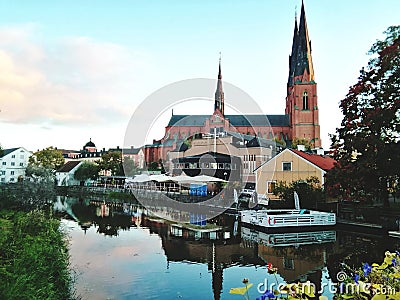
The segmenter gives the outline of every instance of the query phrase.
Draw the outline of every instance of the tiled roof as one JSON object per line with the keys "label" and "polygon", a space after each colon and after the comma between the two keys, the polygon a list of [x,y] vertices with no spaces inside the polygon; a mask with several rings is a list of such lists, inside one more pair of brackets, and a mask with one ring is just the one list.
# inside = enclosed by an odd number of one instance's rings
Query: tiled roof
{"label": "tiled roof", "polygon": [[[230,124],[233,126],[283,126],[289,126],[289,115],[225,115],[225,119],[229,119]],[[169,121],[168,126],[204,126],[206,120],[210,118],[210,115],[173,115]]]}
{"label": "tiled roof", "polygon": [[331,169],[333,168],[336,161],[332,158],[328,156],[324,156],[315,154],[311,154],[297,150],[291,149],[291,151],[322,169],[326,171]]}
{"label": "tiled roof", "polygon": [[172,115],[170,120],[167,126],[202,126],[205,124],[205,120],[211,117],[209,116],[211,115]]}
{"label": "tiled roof", "polygon": [[73,169],[82,162],[80,161],[69,161],[59,168],[56,172],[69,172]]}
{"label": "tiled roof", "polygon": [[229,119],[231,125],[236,126],[289,126],[289,115],[227,115],[224,117]]}

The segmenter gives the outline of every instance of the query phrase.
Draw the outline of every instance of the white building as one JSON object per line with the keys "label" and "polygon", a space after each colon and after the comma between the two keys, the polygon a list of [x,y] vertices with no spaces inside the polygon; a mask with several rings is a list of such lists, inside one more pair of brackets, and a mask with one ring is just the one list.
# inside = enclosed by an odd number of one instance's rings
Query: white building
{"label": "white building", "polygon": [[23,179],[25,175],[25,171],[28,165],[29,158],[33,153],[22,147],[18,148],[4,149],[2,154],[0,154],[0,183],[11,183],[16,182]]}
{"label": "white building", "polygon": [[60,186],[65,186],[78,185],[81,183],[73,177],[76,171],[83,162],[81,161],[68,161],[56,171],[56,175],[57,185]]}

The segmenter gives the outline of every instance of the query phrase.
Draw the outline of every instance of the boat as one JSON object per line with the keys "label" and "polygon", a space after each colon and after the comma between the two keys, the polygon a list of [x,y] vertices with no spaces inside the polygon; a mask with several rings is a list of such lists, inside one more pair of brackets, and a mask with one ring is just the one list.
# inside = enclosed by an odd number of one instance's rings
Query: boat
{"label": "boat", "polygon": [[244,240],[257,243],[263,245],[272,247],[287,246],[297,246],[306,245],[327,243],[336,241],[336,230],[329,230],[306,232],[274,233],[264,232],[243,227],[241,229],[241,236]]}
{"label": "boat", "polygon": [[241,223],[245,225],[249,225],[267,229],[290,228],[320,226],[331,226],[336,225],[336,217],[335,213],[318,211],[305,209],[300,209],[298,194],[295,192],[294,196],[295,200],[295,209],[273,209],[251,210],[240,211]]}

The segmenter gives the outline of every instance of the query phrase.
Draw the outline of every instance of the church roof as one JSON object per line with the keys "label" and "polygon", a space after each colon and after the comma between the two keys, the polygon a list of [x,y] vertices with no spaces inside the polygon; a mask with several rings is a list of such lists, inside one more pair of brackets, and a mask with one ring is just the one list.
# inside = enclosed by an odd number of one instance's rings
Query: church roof
{"label": "church roof", "polygon": [[[237,127],[246,126],[268,126],[268,121],[271,127],[284,126],[289,126],[289,115],[225,115],[225,119],[229,119],[230,124]],[[210,118],[210,115],[173,115],[169,121],[168,126],[204,126],[206,120]]]}

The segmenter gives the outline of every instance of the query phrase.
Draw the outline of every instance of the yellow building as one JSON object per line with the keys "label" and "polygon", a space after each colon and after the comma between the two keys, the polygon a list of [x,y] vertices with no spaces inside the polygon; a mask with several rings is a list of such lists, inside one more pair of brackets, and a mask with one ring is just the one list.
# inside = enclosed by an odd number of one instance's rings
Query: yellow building
{"label": "yellow building", "polygon": [[288,183],[306,179],[312,177],[317,177],[322,186],[324,185],[324,178],[326,171],[334,167],[335,160],[330,157],[324,155],[312,154],[297,150],[291,149],[286,149],[267,162],[262,165],[254,171],[256,178],[256,190],[259,195],[264,195],[272,200],[279,199],[272,192],[276,184],[281,181]]}

